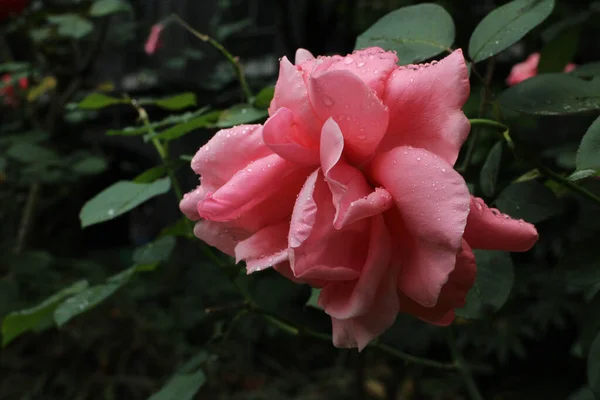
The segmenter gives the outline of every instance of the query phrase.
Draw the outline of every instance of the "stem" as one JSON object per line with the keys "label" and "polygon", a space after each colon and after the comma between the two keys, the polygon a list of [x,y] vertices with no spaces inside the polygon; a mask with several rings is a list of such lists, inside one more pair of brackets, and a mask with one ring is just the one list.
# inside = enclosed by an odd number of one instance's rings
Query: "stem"
{"label": "stem", "polygon": [[39,182],[34,182],[30,186],[26,202],[20,223],[15,246],[13,250],[14,254],[19,254],[24,249],[27,236],[30,230],[35,212],[41,186]]}
{"label": "stem", "polygon": [[491,120],[480,118],[476,118],[474,119],[469,119],[471,126],[484,126],[492,128],[496,128],[502,131],[506,131],[510,129],[505,125],[499,122]]}
{"label": "stem", "polygon": [[583,188],[563,177],[550,169],[544,165],[539,161],[535,160],[535,164],[540,173],[545,176],[549,179],[583,196],[599,205],[600,205],[600,198],[586,189]]}
{"label": "stem", "polygon": [[448,342],[449,346],[454,362],[458,369],[464,381],[466,388],[471,400],[484,400],[484,399],[478,388],[474,379],[471,373],[471,368],[467,365],[466,365],[462,354],[458,348],[456,341],[454,332],[452,328],[448,328]]}
{"label": "stem", "polygon": [[210,44],[228,59],[234,68],[237,77],[244,93],[245,98],[248,103],[251,103],[253,96],[245,77],[243,70],[238,57],[233,56],[227,49],[218,42],[209,36],[201,33],[192,28],[189,24],[176,14],[173,14],[168,18],[173,20],[183,27],[199,39]]}

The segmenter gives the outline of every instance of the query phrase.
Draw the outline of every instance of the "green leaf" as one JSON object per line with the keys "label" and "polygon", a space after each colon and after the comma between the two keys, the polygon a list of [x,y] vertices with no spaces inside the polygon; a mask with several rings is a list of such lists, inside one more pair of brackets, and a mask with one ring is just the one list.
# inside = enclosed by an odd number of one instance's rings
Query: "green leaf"
{"label": "green leaf", "polygon": [[387,50],[396,51],[401,64],[409,64],[419,62],[433,57],[443,52],[450,50],[455,38],[455,28],[452,18],[443,7],[435,4],[426,3],[401,8],[391,12],[380,19],[357,38],[355,49],[360,49],[374,46],[378,46]]}
{"label": "green leaf", "polygon": [[89,95],[78,104],[79,108],[90,110],[95,110],[104,108],[113,105],[118,104],[122,104],[126,103],[126,100],[112,97],[105,95],[101,93],[93,93]]}
{"label": "green leaf", "polygon": [[535,115],[560,115],[580,113],[600,109],[600,82],[588,82],[569,74],[542,74],[526,80],[502,92],[498,98],[499,104],[508,109]]}
{"label": "green leaf", "polygon": [[196,105],[196,95],[193,93],[183,93],[178,95],[171,97],[154,101],[153,103],[159,107],[171,110],[179,110],[194,106]]}
{"label": "green leaf", "polygon": [[591,390],[596,397],[596,398],[600,397],[600,334],[598,334],[594,340],[592,344],[588,355],[587,362],[587,377],[588,385]]}
{"label": "green leaf", "polygon": [[258,109],[246,104],[240,104],[230,108],[230,109],[223,111],[220,115],[216,126],[220,128],[226,128],[241,124],[253,122],[264,118],[268,115],[267,111]]}
{"label": "green leaf", "polygon": [[7,62],[9,63],[4,63],[0,64],[0,73],[9,73],[11,74],[17,72],[26,71],[30,68],[30,64],[29,63],[21,62]]}
{"label": "green leaf", "polygon": [[596,61],[598,62],[593,62],[581,65],[571,72],[570,74],[583,78],[592,78],[600,76],[600,61]]}
{"label": "green leaf", "polygon": [[75,173],[82,175],[96,175],[101,173],[105,171],[107,167],[107,162],[103,157],[95,156],[91,156],[83,159],[75,163],[72,168]]}
{"label": "green leaf", "polygon": [[7,162],[6,158],[2,157],[0,157],[0,173],[4,172],[5,171]]}
{"label": "green leaf", "polygon": [[275,87],[273,86],[269,86],[262,89],[257,95],[254,101],[254,107],[261,109],[268,109],[272,100],[274,95]]}
{"label": "green leaf", "polygon": [[569,396],[567,400],[595,400],[595,397],[593,393],[588,386],[584,386],[571,395]]}
{"label": "green leaf", "polygon": [[46,18],[51,24],[58,25],[58,35],[69,37],[76,39],[80,39],[92,32],[94,26],[92,22],[76,14],[63,14],[61,15],[50,15]]}
{"label": "green leaf", "polygon": [[[187,122],[205,113],[210,107],[203,107],[193,112],[187,112],[183,114],[170,116],[160,121],[151,123],[150,126],[153,131],[166,126],[179,124]],[[107,131],[107,135],[111,136],[115,135],[132,136],[146,134],[150,134],[150,129],[144,125],[137,127],[127,127],[121,130],[111,130]],[[218,118],[218,114],[214,119]]]}
{"label": "green leaf", "polygon": [[150,264],[168,260],[168,259],[176,244],[175,236],[163,236],[157,240],[135,250],[133,254],[133,261],[137,264]]}
{"label": "green leaf", "polygon": [[178,374],[171,378],[161,390],[151,396],[148,400],[191,400],[205,382],[206,380],[205,374],[200,370],[193,373],[183,374]]}
{"label": "green leaf", "polygon": [[583,169],[585,170],[580,170],[573,173],[567,178],[568,180],[573,182],[594,176],[600,176],[600,172],[590,169]]}
{"label": "green leaf", "polygon": [[502,191],[496,200],[495,203],[499,210],[516,219],[523,219],[534,224],[549,218],[557,214],[560,208],[556,197],[552,190],[537,181],[527,181],[510,185]]}
{"label": "green leaf", "polygon": [[482,191],[486,196],[491,197],[494,195],[498,176],[502,159],[502,155],[503,141],[498,141],[491,149],[481,170],[480,177],[480,184]]}
{"label": "green leaf", "polygon": [[600,117],[598,117],[591,125],[582,139],[576,156],[576,167],[578,171],[591,169],[592,170],[600,170]]}
{"label": "green leaf", "polygon": [[6,152],[6,156],[25,164],[42,163],[55,163],[59,161],[59,157],[55,152],[51,150],[33,143],[23,142],[18,142],[10,147]]}
{"label": "green leaf", "polygon": [[176,139],[184,135],[197,129],[212,126],[217,120],[221,112],[215,111],[177,125],[176,125],[161,132],[156,135],[148,135],[144,136],[145,141],[155,138],[168,141]]}
{"label": "green leaf", "polygon": [[165,227],[160,233],[160,235],[169,235],[183,237],[190,237],[192,234],[190,227],[192,226],[192,222],[187,219],[187,217],[183,217],[172,225]]}
{"label": "green leaf", "polygon": [[563,72],[565,68],[573,59],[576,53],[578,47],[580,31],[580,26],[576,26],[574,27],[566,28],[556,35],[542,50],[538,67],[538,74],[547,73],[559,73]]}
{"label": "green leaf", "polygon": [[167,192],[170,188],[170,182],[169,178],[163,178],[148,184],[135,183],[130,181],[119,181],[106,189],[87,202],[82,208],[79,216],[82,228],[105,221],[112,219],[127,212],[150,199],[154,197]]}
{"label": "green leaf", "polygon": [[509,253],[500,251],[494,251],[474,250],[477,266],[477,274],[475,284],[468,293],[465,307],[461,309],[456,309],[456,315],[463,318],[472,319],[479,318],[490,312],[496,311],[504,305],[511,291],[514,281],[514,267]]}
{"label": "green leaf", "polygon": [[88,14],[93,17],[101,17],[129,10],[128,4],[121,0],[96,0],[92,5]]}
{"label": "green leaf", "polygon": [[5,346],[17,337],[26,332],[31,331],[38,332],[48,327],[52,321],[53,312],[61,301],[66,298],[80,292],[88,287],[87,281],[81,280],[55,294],[36,306],[32,308],[11,313],[5,317],[2,323],[3,346]]}
{"label": "green leaf", "polygon": [[137,271],[152,269],[145,265],[143,266],[135,266],[127,269],[107,279],[106,284],[97,285],[80,292],[69,298],[56,307],[54,311],[54,320],[58,327],[62,326],[74,317],[78,315],[86,312],[101,303],[130,281],[130,280]]}
{"label": "green leaf", "polygon": [[530,31],[544,21],[552,12],[555,2],[554,0],[515,0],[492,11],[477,25],[470,39],[469,46],[469,55],[474,62],[479,62],[495,55],[521,39]]}
{"label": "green leaf", "polygon": [[158,166],[151,168],[140,174],[134,178],[133,182],[138,183],[149,183],[154,181],[159,178],[166,176],[167,170],[164,165],[158,165]]}
{"label": "green leaf", "polygon": [[574,287],[587,287],[592,286],[600,282],[600,254],[597,250],[597,239],[593,237],[589,239],[583,240],[571,246],[568,251],[559,259],[557,264],[559,269],[565,272],[565,281],[570,285]]}

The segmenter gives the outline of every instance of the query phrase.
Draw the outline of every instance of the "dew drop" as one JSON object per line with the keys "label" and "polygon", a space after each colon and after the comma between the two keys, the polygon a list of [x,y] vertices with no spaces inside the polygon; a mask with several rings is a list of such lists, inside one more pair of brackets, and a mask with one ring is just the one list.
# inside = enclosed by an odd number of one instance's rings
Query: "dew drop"
{"label": "dew drop", "polygon": [[344,61],[344,64],[349,65],[353,63],[353,62],[352,58],[348,57],[346,57]]}
{"label": "dew drop", "polygon": [[323,99],[325,106],[330,107],[333,105],[333,101],[331,97],[327,96],[324,96]]}
{"label": "dew drop", "polygon": [[359,64],[358,62],[357,67],[361,68],[366,64],[363,62],[360,63]]}
{"label": "dew drop", "polygon": [[109,216],[113,216],[115,214],[115,210],[113,209],[109,209],[107,212],[107,213]]}

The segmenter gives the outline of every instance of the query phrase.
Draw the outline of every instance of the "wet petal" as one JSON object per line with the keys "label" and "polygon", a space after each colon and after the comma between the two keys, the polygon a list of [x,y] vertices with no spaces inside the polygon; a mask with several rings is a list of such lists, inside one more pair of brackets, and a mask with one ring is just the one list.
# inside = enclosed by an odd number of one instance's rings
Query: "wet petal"
{"label": "wet petal", "polygon": [[305,49],[301,48],[298,48],[295,54],[295,65],[299,65],[307,61],[309,61],[315,59],[315,58],[311,52]]}
{"label": "wet petal", "polygon": [[246,239],[250,234],[242,229],[231,227],[226,224],[205,220],[201,220],[195,224],[194,233],[199,239],[227,254],[233,256],[235,247],[239,241]]}
{"label": "wet petal", "polygon": [[277,264],[287,260],[288,256],[287,247],[287,235],[289,228],[289,223],[285,220],[284,222],[266,227],[260,230],[245,240],[238,243],[235,248],[236,263],[243,260],[246,262],[248,274]]}
{"label": "wet petal", "polygon": [[302,127],[296,124],[293,113],[289,109],[282,107],[277,110],[265,123],[263,131],[264,141],[272,150],[283,158],[292,162],[303,165],[311,165],[316,166],[319,162],[319,154],[318,147],[312,143],[307,133],[302,130]]}

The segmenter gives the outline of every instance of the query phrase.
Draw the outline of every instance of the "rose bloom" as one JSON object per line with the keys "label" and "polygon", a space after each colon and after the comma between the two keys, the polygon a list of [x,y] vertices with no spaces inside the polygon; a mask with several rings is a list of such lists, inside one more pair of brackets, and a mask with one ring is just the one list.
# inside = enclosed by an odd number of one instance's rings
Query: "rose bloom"
{"label": "rose bloom", "polygon": [[[18,106],[18,98],[15,92],[15,85],[11,84],[12,78],[10,74],[4,74],[0,79],[3,85],[8,85],[0,88],[0,97],[4,97],[4,104],[11,106]],[[21,90],[26,90],[28,87],[28,79],[25,77],[18,79],[18,85]]]}
{"label": "rose bloom", "polygon": [[334,346],[362,348],[391,326],[400,311],[434,324],[449,325],[454,318],[454,308],[464,306],[467,293],[475,282],[476,266],[472,248],[527,251],[539,238],[533,225],[513,219],[487,207],[483,201],[470,195],[463,177],[452,168],[471,127],[461,109],[469,96],[467,68],[460,49],[437,63],[398,67],[396,54],[373,46],[347,56],[313,57],[307,50],[297,50],[295,65],[283,57],[267,123],[263,125],[243,125],[219,131],[195,156],[190,165],[200,176],[200,186],[185,196],[179,207],[195,224],[194,235],[247,265],[248,274],[272,266],[289,279],[322,289],[317,303],[331,316]]}
{"label": "rose bloom", "polygon": [[[537,71],[540,59],[540,53],[532,53],[526,60],[513,66],[509,75],[506,80],[506,84],[509,86],[513,86],[525,80],[533,77],[537,75],[538,71]],[[570,62],[565,68],[564,72],[570,72],[576,68],[576,65]]]}
{"label": "rose bloom", "polygon": [[23,11],[27,6],[29,4],[29,0],[0,0],[0,21],[4,20],[13,15],[17,15],[23,12]]}

